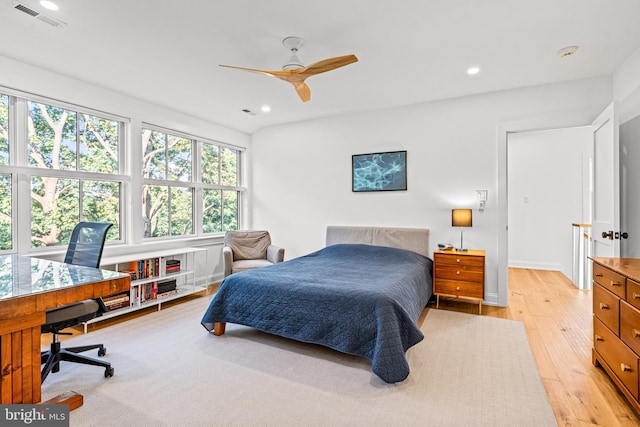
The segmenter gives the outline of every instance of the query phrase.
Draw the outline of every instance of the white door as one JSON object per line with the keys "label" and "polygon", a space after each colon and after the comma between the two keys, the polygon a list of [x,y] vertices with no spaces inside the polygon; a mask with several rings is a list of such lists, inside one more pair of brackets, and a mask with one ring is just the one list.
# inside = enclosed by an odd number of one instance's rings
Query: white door
{"label": "white door", "polygon": [[615,257],[620,257],[620,227],[619,168],[619,150],[618,127],[613,102],[592,122],[594,149],[593,161],[592,226],[593,248],[592,256]]}

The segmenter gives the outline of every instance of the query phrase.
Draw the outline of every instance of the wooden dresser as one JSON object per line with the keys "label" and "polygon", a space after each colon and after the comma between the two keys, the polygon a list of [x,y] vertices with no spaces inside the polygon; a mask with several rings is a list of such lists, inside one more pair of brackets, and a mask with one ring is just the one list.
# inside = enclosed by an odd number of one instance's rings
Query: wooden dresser
{"label": "wooden dresser", "polygon": [[482,308],[482,302],[484,298],[485,264],[485,251],[481,250],[470,250],[461,252],[455,251],[434,251],[433,279],[433,291],[437,299],[436,307],[439,307],[439,300],[440,296],[473,300],[478,302],[480,315]]}
{"label": "wooden dresser", "polygon": [[636,411],[640,413],[640,385],[639,381],[640,359],[640,259],[593,257],[593,346],[592,357],[594,366],[601,366],[609,375]]}

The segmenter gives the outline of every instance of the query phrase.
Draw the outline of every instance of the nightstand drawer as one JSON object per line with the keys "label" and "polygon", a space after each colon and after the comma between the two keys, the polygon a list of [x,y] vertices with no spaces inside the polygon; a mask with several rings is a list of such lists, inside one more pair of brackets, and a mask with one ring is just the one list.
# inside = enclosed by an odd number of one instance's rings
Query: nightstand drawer
{"label": "nightstand drawer", "polygon": [[619,331],[619,298],[614,294],[610,292],[602,286],[595,284],[593,291],[593,314],[600,320],[617,335]]}
{"label": "nightstand drawer", "polygon": [[456,265],[464,265],[470,267],[475,267],[484,268],[484,257],[478,256],[466,255],[458,253],[446,254],[436,253],[434,259],[437,264]]}
{"label": "nightstand drawer", "polygon": [[484,269],[480,266],[458,265],[438,264],[435,273],[436,279],[447,279],[471,282],[484,282]]}
{"label": "nightstand drawer", "polygon": [[434,293],[455,296],[457,297],[484,298],[484,291],[482,283],[468,282],[456,280],[436,279],[434,286]]}

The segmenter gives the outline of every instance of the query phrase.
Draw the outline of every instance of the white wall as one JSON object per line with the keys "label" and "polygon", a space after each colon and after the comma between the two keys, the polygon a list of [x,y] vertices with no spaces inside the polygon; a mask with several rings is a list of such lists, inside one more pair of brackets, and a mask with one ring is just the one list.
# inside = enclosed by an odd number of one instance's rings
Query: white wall
{"label": "white wall", "polygon": [[613,88],[614,100],[617,102],[618,112],[620,123],[624,123],[640,114],[640,49],[638,49],[616,70],[613,76]]}
{"label": "white wall", "polygon": [[570,278],[572,277],[573,234],[572,223],[584,223],[588,221],[583,216],[583,207],[588,201],[583,200],[583,188],[588,187],[589,183],[583,181],[583,160],[591,158],[592,132],[589,127],[579,127],[538,131],[513,133],[508,135],[508,182],[509,266],[513,267],[560,271]]}
{"label": "white wall", "polygon": [[[215,123],[199,119],[106,89],[86,82],[61,75],[8,58],[0,55],[0,92],[22,91],[110,113],[131,119],[126,144],[134,147],[139,144],[142,124],[144,122],[241,147],[247,147],[250,142],[250,136]],[[142,223],[138,221],[127,221],[125,230],[128,240],[128,245],[106,245],[104,255],[106,257],[168,249],[173,247],[202,246],[209,248],[207,256],[198,255],[196,259],[196,278],[202,282],[209,282],[220,279],[223,275],[223,269],[221,263],[221,237],[186,240],[170,240],[157,243],[143,243],[142,238]],[[140,218],[141,202],[140,197],[132,197],[129,191],[129,200],[123,208],[127,210],[127,218]],[[141,150],[133,148],[127,160],[127,171],[138,171],[141,164]],[[140,188],[140,178],[138,174],[132,173],[131,188]],[[43,254],[51,258],[60,258],[63,254]],[[21,252],[26,253],[28,247]]]}
{"label": "white wall", "polygon": [[[477,208],[475,189],[487,189],[490,193],[484,213],[474,210],[473,228],[465,230],[465,247],[487,250],[486,299],[489,304],[506,304],[506,283],[498,290],[498,241],[499,211],[507,208],[497,205],[499,132],[506,124],[534,121],[556,120],[558,116],[580,117],[576,126],[588,123],[611,102],[612,87],[610,78],[594,79],[513,90],[304,122],[268,128],[253,134],[251,144],[250,180],[252,213],[250,227],[270,229],[274,243],[286,247],[286,258],[299,256],[324,246],[325,227],[330,224],[426,227],[431,229],[430,245],[433,249],[438,242],[457,242],[460,232],[450,226],[450,209],[457,207]],[[351,155],[389,150],[408,150],[408,188],[407,192],[351,193]]]}

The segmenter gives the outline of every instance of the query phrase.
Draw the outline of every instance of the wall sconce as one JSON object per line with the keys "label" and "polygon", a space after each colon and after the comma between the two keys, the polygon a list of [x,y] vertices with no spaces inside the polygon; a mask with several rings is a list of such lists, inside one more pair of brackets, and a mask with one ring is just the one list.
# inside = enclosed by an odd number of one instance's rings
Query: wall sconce
{"label": "wall sconce", "polygon": [[472,209],[452,209],[452,226],[457,227],[461,227],[461,242],[460,247],[456,250],[464,252],[468,250],[463,248],[463,227],[472,227]]}

